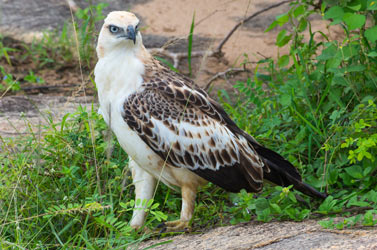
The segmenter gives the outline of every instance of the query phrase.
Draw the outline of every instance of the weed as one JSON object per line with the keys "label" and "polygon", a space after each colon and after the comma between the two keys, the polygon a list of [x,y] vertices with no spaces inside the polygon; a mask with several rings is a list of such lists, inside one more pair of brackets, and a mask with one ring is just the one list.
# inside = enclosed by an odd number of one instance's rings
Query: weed
{"label": "weed", "polygon": [[188,59],[189,75],[193,74],[192,73],[192,67],[191,63],[192,55],[193,35],[195,24],[195,12],[194,12],[191,25],[189,34],[188,39]]}
{"label": "weed", "polygon": [[20,89],[20,82],[16,79],[14,79],[13,75],[4,71],[6,70],[1,66],[0,67],[0,81],[1,79],[0,90],[2,92],[6,92],[9,90],[16,91]]}
{"label": "weed", "polygon": [[[20,61],[31,60],[37,69],[44,68],[44,67],[55,68],[65,65],[77,64],[76,57],[79,52],[80,57],[85,64],[83,65],[85,69],[90,69],[93,67],[96,56],[95,51],[95,40],[98,35],[96,29],[96,24],[103,20],[104,17],[102,13],[103,9],[108,5],[104,3],[101,3],[96,5],[89,5],[89,7],[84,9],[80,9],[75,13],[74,22],[65,22],[62,28],[58,30],[44,31],[42,37],[37,39],[34,39],[31,44],[22,44],[23,49],[25,52],[20,57]],[[12,48],[4,47],[0,36],[0,60],[3,56],[11,66],[11,61],[9,56],[9,52],[14,52],[19,51]],[[77,33],[77,38],[79,45],[79,50],[75,51],[76,45],[76,41],[75,30]]]}
{"label": "weed", "polygon": [[[267,30],[268,31],[278,25],[282,26],[288,22],[293,26],[292,31],[282,29],[277,36],[276,44],[279,48],[290,44],[290,53],[280,56],[276,62],[270,59],[261,61],[256,69],[254,79],[249,79],[245,82],[238,82],[234,87],[242,94],[234,105],[226,104],[231,100],[222,90],[219,94],[227,110],[242,128],[252,134],[257,135],[257,139],[283,155],[301,170],[308,183],[331,194],[318,208],[317,213],[328,214],[341,213],[351,207],[364,207],[377,208],[376,202],[369,195],[377,186],[375,156],[377,152],[377,115],[376,102],[377,84],[375,78],[377,71],[374,54],[376,46],[374,37],[369,30],[375,29],[375,21],[371,19],[373,28],[367,28],[365,18],[371,10],[365,7],[356,9],[349,7],[356,2],[348,3],[344,2],[344,6],[322,6],[322,12],[325,19],[332,19],[331,25],[342,25],[345,37],[342,41],[332,41],[320,31],[312,32],[308,17],[315,13],[306,2],[297,2],[292,4],[288,12],[277,17]],[[265,221],[272,218],[283,219],[286,212],[290,219],[300,220],[310,215],[310,210],[300,210],[300,206],[291,198],[289,209],[278,203],[272,207],[273,197],[268,201],[260,201],[264,208],[259,214],[257,208],[251,207],[256,211],[257,219]],[[353,217],[352,222],[364,220],[363,225],[374,225],[375,221],[370,218],[374,210],[370,210],[360,217]],[[318,33],[326,40],[319,42],[313,37]],[[261,198],[247,202],[249,208]],[[303,32],[309,31],[309,39],[304,39]],[[245,199],[242,193],[237,199]],[[273,209],[280,212],[274,214]],[[258,70],[263,67],[264,71]]]}
{"label": "weed", "polygon": [[12,66],[11,60],[9,56],[9,52],[11,52],[18,51],[16,49],[7,47],[4,46],[2,40],[3,39],[0,33],[0,60],[4,57],[9,65]]}
{"label": "weed", "polygon": [[24,77],[24,81],[27,82],[32,83],[43,84],[44,82],[45,81],[41,78],[35,75],[33,71],[29,70],[29,74],[28,75]]}
{"label": "weed", "polygon": [[87,64],[85,65],[89,68],[93,67],[93,62],[95,58],[95,43],[98,36],[95,25],[100,22],[105,18],[102,13],[103,9],[109,4],[101,3],[95,5],[89,5],[89,7],[84,9],[79,9],[75,14],[79,21],[74,23],[76,29],[79,42],[79,51],[81,60]]}
{"label": "weed", "polygon": [[[106,125],[97,113],[81,108],[74,114],[68,114],[57,124],[50,116],[46,117],[48,124],[41,136],[35,133],[16,140],[7,140],[1,138],[2,143],[0,153],[1,162],[0,189],[0,241],[3,247],[11,247],[7,242],[12,242],[19,247],[35,249],[40,247],[51,248],[55,247],[66,248],[80,246],[103,248],[123,247],[135,244],[146,237],[141,235],[130,227],[129,222],[131,218],[134,202],[132,198],[133,192],[127,167],[127,156],[115,140],[105,141]],[[166,219],[165,215],[158,210],[159,203],[150,201],[145,208],[149,213],[148,224]],[[101,167],[100,185],[105,194],[100,195],[94,165],[93,150],[98,163]],[[95,140],[94,149],[91,141],[89,120],[94,121]],[[110,158],[106,155],[109,145],[113,145]],[[139,200],[135,203],[147,202]]]}

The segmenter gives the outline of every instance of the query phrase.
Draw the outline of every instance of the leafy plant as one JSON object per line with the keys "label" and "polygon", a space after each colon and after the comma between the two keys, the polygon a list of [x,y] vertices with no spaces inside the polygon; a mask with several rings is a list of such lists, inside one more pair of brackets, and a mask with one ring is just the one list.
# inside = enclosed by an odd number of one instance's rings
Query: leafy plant
{"label": "leafy plant", "polygon": [[45,81],[41,78],[35,75],[33,71],[29,70],[29,74],[28,75],[24,77],[24,81],[31,83],[43,84],[44,82]]}
{"label": "leafy plant", "polygon": [[12,74],[6,73],[4,68],[1,65],[0,67],[0,76],[1,82],[0,87],[0,91],[5,91],[9,90],[16,91],[20,89],[20,82],[15,79],[14,78]]}
{"label": "leafy plant", "polygon": [[92,62],[95,57],[95,45],[97,34],[95,25],[104,19],[104,15],[102,13],[103,9],[109,4],[104,3],[100,3],[96,5],[91,5],[84,9],[79,9],[75,14],[79,21],[75,23],[75,31],[77,31],[77,35],[79,44],[78,47],[80,55],[81,60],[83,60],[86,64],[86,66],[90,67]]}
{"label": "leafy plant", "polygon": [[292,186],[288,187],[283,187],[277,186],[277,187],[268,189],[267,191],[260,195],[253,194],[249,194],[242,190],[240,194],[234,194],[231,196],[234,206],[227,210],[234,216],[230,222],[234,224],[241,222],[246,222],[251,220],[255,214],[258,221],[268,222],[275,218],[281,220],[285,220],[290,219],[300,221],[308,217],[310,213],[310,209],[300,207],[298,202],[294,194],[291,190]]}
{"label": "leafy plant", "polygon": [[[370,30],[375,29],[376,21],[371,1],[366,5],[359,1],[340,1],[341,5],[331,6],[329,2],[324,2],[319,10],[325,20],[332,19],[331,25],[339,25],[344,31],[344,36],[337,40],[332,40],[320,31],[312,31],[309,16],[317,13],[306,1],[298,1],[291,4],[288,12],[278,16],[266,31],[282,26],[275,43],[278,47],[289,46],[289,53],[281,56],[275,61],[271,59],[261,60],[256,68],[254,78],[239,82],[234,86],[240,95],[232,105],[226,103],[232,101],[224,91],[218,93],[227,110],[241,127],[267,146],[278,151],[299,168],[308,183],[331,194],[322,204],[315,213],[330,215],[347,212],[347,208],[376,208],[376,204],[369,195],[377,186],[375,156],[377,152],[376,139],[377,127],[376,102],[377,84],[376,80],[377,70],[375,58],[376,50],[376,40]],[[280,209],[278,214],[273,215],[270,201],[260,201],[264,206],[263,215],[255,210],[258,219],[265,220],[284,218],[284,208],[277,204]],[[298,213],[289,218],[300,220],[315,212],[305,211],[303,216]],[[291,199],[290,203],[293,209],[302,209],[300,205]],[[357,216],[352,218],[352,222],[364,220],[363,216]],[[246,207],[257,202],[251,199]],[[372,210],[365,213],[369,219]],[[304,32],[308,32],[308,39],[304,37]],[[288,23],[292,29],[285,28]],[[317,36],[323,38],[318,41]]]}
{"label": "leafy plant", "polygon": [[[45,115],[47,124],[41,136],[30,131],[32,135],[14,139],[0,138],[1,142],[0,156],[1,160],[0,191],[0,240],[2,248],[14,246],[10,242],[19,248],[72,248],[80,247],[108,249],[116,247],[123,248],[137,243],[148,236],[132,229],[129,224],[133,209],[133,191],[127,166],[127,156],[114,139],[109,139],[106,124],[95,111],[89,111],[80,107],[76,113],[65,115],[61,122],[55,122],[51,116]],[[152,225],[167,217],[159,211],[160,195],[157,195],[157,202],[149,201],[145,209],[149,212],[148,222]],[[135,201],[139,203],[146,204],[146,201]]]}
{"label": "leafy plant", "polygon": [[9,56],[9,52],[12,52],[17,51],[17,50],[13,48],[5,47],[2,41],[3,38],[0,33],[0,60],[4,57],[7,63],[11,66],[12,66],[12,64]]}
{"label": "leafy plant", "polygon": [[37,67],[37,68],[50,67],[50,68],[59,66],[70,63],[74,60],[74,40],[71,34],[72,32],[69,25],[66,22],[61,30],[45,31],[41,39],[34,39],[31,44],[23,44],[26,53],[24,53],[22,61],[27,60],[25,59],[30,58]]}

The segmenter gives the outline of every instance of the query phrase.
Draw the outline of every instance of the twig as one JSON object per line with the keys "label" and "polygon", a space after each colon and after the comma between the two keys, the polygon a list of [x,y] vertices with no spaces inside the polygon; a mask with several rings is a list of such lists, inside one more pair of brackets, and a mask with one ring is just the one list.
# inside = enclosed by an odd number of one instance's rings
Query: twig
{"label": "twig", "polygon": [[217,79],[221,77],[225,79],[228,74],[234,74],[232,75],[242,72],[247,72],[249,71],[245,68],[230,68],[223,72],[219,72],[210,78],[207,82],[205,86],[204,90],[207,91],[211,85],[212,82]]}
{"label": "twig", "polygon": [[[158,54],[169,58],[173,60],[173,65],[176,69],[179,65],[179,63],[182,58],[186,58],[188,57],[188,53],[184,52],[173,52],[169,51],[165,48],[153,48],[149,49],[149,51],[150,53],[155,55]],[[197,57],[205,55],[208,52],[206,51],[195,51],[191,53],[191,57]],[[209,51],[209,56],[212,56],[213,52]]]}
{"label": "twig", "polygon": [[[229,39],[238,28],[243,24],[251,20],[261,14],[274,8],[276,8],[284,4],[291,2],[293,0],[286,0],[279,3],[270,6],[257,12],[250,16],[243,19],[235,25],[225,37],[219,44],[215,50],[211,51],[212,50],[206,51],[196,51],[192,52],[191,57],[198,57],[206,55],[209,56],[215,56],[219,58],[223,56],[222,48]],[[189,57],[187,52],[172,52],[165,49],[171,45],[171,43],[168,43],[161,48],[150,48],[149,51],[152,54],[158,54],[169,58],[173,61],[173,65],[176,69],[178,67],[181,59]],[[176,39],[175,41],[181,39]],[[217,12],[211,13],[213,14]]]}
{"label": "twig", "polygon": [[215,49],[214,54],[215,55],[220,57],[223,53],[222,54],[222,49],[224,45],[229,39],[236,30],[243,24],[251,20],[261,14],[265,12],[274,8],[276,8],[284,4],[291,2],[293,0],[287,0],[270,6],[257,12],[256,12],[250,16],[242,20],[234,26],[230,32],[227,35],[219,44],[217,48]]}
{"label": "twig", "polygon": [[35,86],[21,87],[21,90],[27,91],[29,90],[33,90],[38,89],[36,90],[43,89],[55,89],[64,88],[75,87],[80,86],[77,84],[68,84],[64,85],[49,85]]}
{"label": "twig", "polygon": [[361,212],[373,209],[372,207],[351,207],[353,208],[344,209],[340,211],[334,211],[326,213],[326,214],[318,212],[313,212],[312,214],[318,218],[318,217],[322,217],[330,215],[334,215],[344,213],[351,212]]}
{"label": "twig", "polygon": [[218,12],[223,11],[225,11],[225,9],[219,10],[217,9],[205,17],[201,19],[195,23],[195,27],[196,27],[201,23],[212,16]]}

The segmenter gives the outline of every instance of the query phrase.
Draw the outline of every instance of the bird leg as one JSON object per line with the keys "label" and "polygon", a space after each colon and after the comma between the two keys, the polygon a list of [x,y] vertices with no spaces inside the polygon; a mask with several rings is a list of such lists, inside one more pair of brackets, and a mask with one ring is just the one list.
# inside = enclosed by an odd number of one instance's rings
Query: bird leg
{"label": "bird leg", "polygon": [[141,228],[144,224],[146,215],[145,208],[141,204],[143,200],[147,200],[148,201],[153,198],[154,190],[156,186],[156,179],[151,175],[138,166],[135,161],[131,159],[129,166],[132,171],[133,183],[135,187],[135,202],[138,200],[141,200],[141,203],[137,207],[136,203],[135,206],[130,224],[133,228],[137,229]]}
{"label": "bird leg", "polygon": [[185,231],[183,232],[190,231],[190,228],[191,230],[189,223],[193,215],[195,205],[195,201],[197,189],[198,188],[187,185],[181,187],[182,199],[182,205],[180,219],[178,220],[166,222],[158,226],[163,229],[159,232],[180,232]]}

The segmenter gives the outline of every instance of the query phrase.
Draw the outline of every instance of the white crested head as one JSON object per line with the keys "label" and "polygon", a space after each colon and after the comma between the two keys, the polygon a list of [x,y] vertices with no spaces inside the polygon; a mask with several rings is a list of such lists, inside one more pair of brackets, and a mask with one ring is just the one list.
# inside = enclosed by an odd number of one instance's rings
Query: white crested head
{"label": "white crested head", "polygon": [[140,33],[138,29],[139,27],[139,20],[133,13],[124,11],[114,11],[109,13],[105,20],[99,35],[97,47],[97,54],[98,58],[101,58],[112,52],[119,50],[121,51],[124,50],[132,51],[133,50],[137,51],[142,45],[142,38]]}

